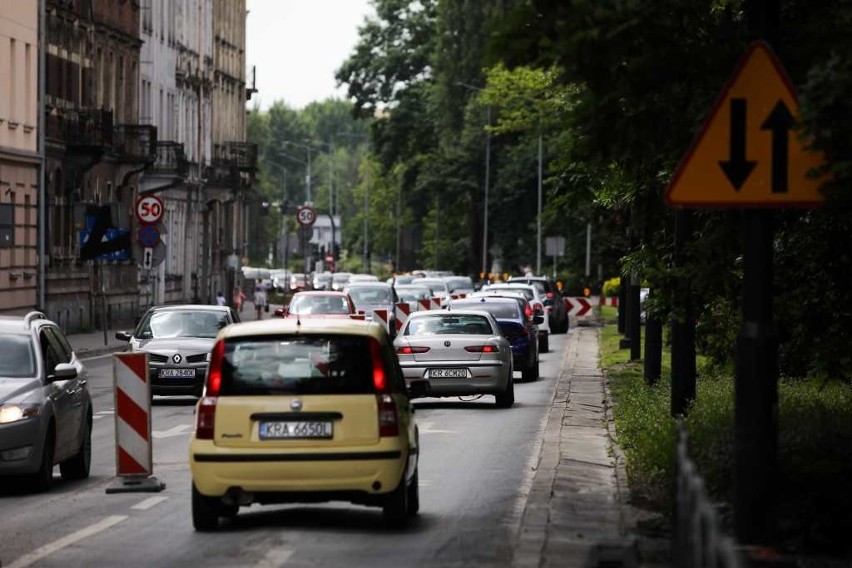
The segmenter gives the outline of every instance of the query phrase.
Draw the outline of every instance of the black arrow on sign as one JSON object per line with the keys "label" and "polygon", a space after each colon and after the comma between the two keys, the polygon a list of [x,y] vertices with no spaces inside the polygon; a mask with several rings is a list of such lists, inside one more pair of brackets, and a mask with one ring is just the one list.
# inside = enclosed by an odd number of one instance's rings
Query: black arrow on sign
{"label": "black arrow on sign", "polygon": [[794,119],[788,108],[780,99],[760,128],[764,130],[772,130],[772,156],[771,187],[772,193],[786,193],[788,189],[788,148],[789,132],[793,127],[795,123]]}
{"label": "black arrow on sign", "polygon": [[720,166],[736,191],[739,191],[754,168],[757,162],[746,160],[746,122],[747,100],[742,98],[731,98],[730,103],[730,136],[729,161],[719,161]]}
{"label": "black arrow on sign", "polygon": [[145,251],[145,257],[143,262],[143,266],[148,267],[152,266],[152,252],[150,249]]}

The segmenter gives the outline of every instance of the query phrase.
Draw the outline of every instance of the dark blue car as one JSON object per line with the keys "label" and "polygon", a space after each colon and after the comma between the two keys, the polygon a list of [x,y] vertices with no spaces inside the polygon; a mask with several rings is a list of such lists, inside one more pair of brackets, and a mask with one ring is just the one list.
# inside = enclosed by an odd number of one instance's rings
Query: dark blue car
{"label": "dark blue car", "polygon": [[535,316],[528,318],[521,309],[519,304],[515,299],[502,297],[482,297],[470,299],[451,300],[447,306],[447,310],[460,309],[473,309],[487,311],[495,318],[502,332],[509,340],[512,350],[514,367],[522,372],[522,378],[526,381],[535,381],[539,378],[537,325],[543,322],[543,316]]}

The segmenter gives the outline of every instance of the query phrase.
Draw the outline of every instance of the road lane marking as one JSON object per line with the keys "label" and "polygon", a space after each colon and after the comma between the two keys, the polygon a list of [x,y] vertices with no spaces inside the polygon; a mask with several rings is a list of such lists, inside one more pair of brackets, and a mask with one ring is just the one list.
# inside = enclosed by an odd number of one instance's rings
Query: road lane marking
{"label": "road lane marking", "polygon": [[103,410],[105,411],[101,411],[95,412],[93,416],[93,420],[98,420],[103,418],[107,416],[111,416],[115,414],[115,410]]}
{"label": "road lane marking", "polygon": [[435,424],[432,422],[424,422],[419,424],[418,430],[420,434],[454,434],[457,432],[455,431],[437,429],[433,429],[432,426]]}
{"label": "road lane marking", "polygon": [[255,568],[277,568],[283,565],[294,552],[292,549],[282,548],[273,548],[267,552],[264,558],[259,561],[255,566]]}
{"label": "road lane marking", "polygon": [[15,560],[6,568],[25,568],[54,553],[79,541],[102,532],[111,527],[127,519],[127,515],[113,515],[105,518],[99,522],[72,533],[53,542],[43,546]]}
{"label": "road lane marking", "polygon": [[179,425],[167,430],[159,431],[153,431],[152,434],[153,437],[159,439],[179,436],[183,434],[188,430],[190,430],[194,427],[192,425],[185,424]]}
{"label": "road lane marking", "polygon": [[131,509],[138,510],[147,510],[155,506],[164,501],[168,500],[168,496],[155,496],[144,500],[131,507]]}

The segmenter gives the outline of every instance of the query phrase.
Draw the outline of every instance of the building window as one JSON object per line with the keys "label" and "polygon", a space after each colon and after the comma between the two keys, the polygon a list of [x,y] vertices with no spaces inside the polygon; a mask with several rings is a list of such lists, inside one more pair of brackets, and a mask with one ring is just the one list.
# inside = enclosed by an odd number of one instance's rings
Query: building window
{"label": "building window", "polygon": [[14,235],[15,227],[15,218],[14,220],[15,207],[13,203],[4,203],[0,205],[0,247],[13,247],[15,243]]}

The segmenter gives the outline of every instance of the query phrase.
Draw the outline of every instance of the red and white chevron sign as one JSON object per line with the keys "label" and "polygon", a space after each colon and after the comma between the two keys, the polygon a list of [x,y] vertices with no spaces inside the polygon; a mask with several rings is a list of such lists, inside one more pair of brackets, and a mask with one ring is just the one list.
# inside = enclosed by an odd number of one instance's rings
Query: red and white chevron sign
{"label": "red and white chevron sign", "polygon": [[418,310],[430,310],[431,308],[431,299],[421,299],[417,300],[418,306],[419,304]]}
{"label": "red and white chevron sign", "polygon": [[390,333],[390,314],[389,310],[385,309],[374,309],[373,312],[372,320],[383,325],[388,333]]}
{"label": "red and white chevron sign", "polygon": [[563,297],[564,302],[568,311],[568,314],[577,317],[581,317],[591,315],[592,309],[592,302],[588,299],[584,297]]}
{"label": "red and white chevron sign", "polygon": [[437,297],[432,297],[430,303],[430,309],[432,310],[436,310],[441,309],[442,305],[442,299],[443,298],[435,296]]}
{"label": "red and white chevron sign", "polygon": [[153,470],[151,436],[150,384],[147,371],[147,355],[143,352],[115,354],[113,358],[115,407],[116,475],[120,477],[127,476],[150,476]]}

